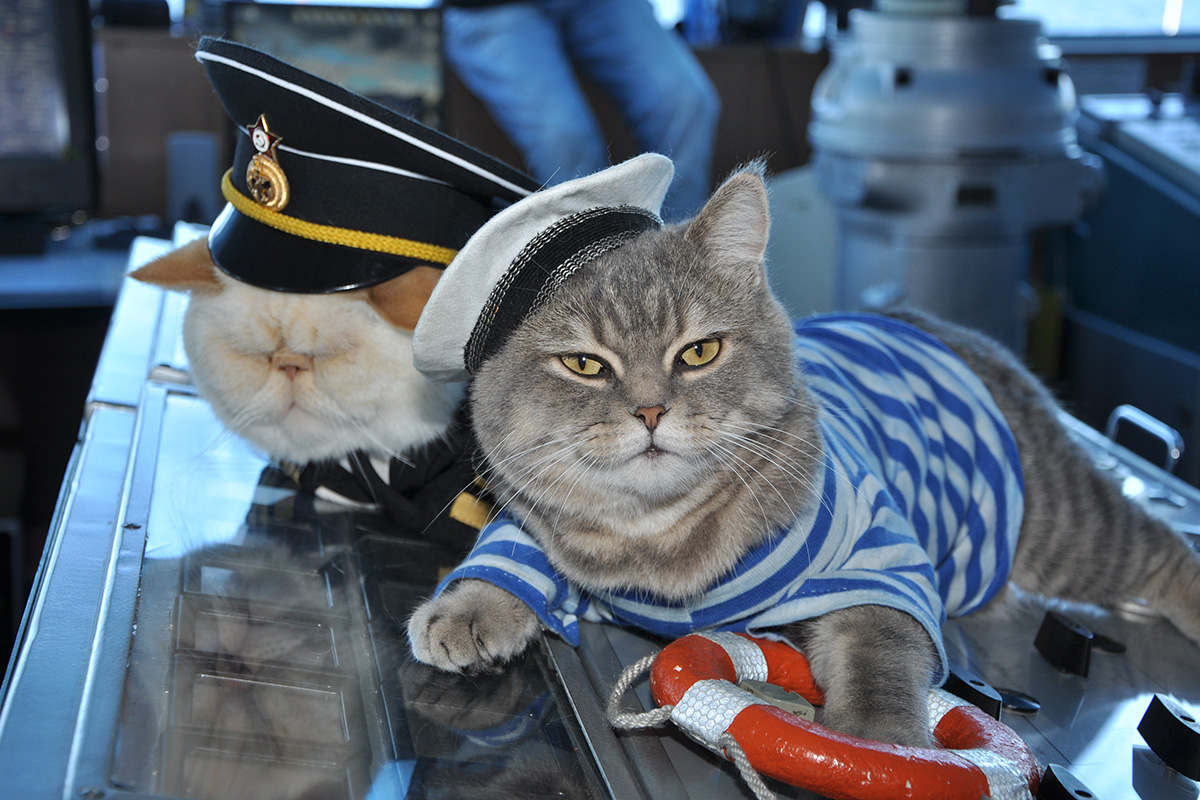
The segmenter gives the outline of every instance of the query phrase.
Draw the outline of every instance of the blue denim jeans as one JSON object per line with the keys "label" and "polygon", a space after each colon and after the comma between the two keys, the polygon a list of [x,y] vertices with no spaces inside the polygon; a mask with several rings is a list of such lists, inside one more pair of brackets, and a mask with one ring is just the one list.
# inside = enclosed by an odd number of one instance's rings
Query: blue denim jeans
{"label": "blue denim jeans", "polygon": [[531,176],[548,185],[595,172],[610,165],[607,141],[575,75],[576,69],[616,102],[642,151],[654,151],[671,157],[677,173],[664,203],[663,217],[671,222],[698,211],[711,187],[711,165],[720,104],[714,88],[693,53],[676,33],[661,28],[647,0],[523,0],[478,8],[446,8],[444,14],[444,45],[447,61],[521,151]]}

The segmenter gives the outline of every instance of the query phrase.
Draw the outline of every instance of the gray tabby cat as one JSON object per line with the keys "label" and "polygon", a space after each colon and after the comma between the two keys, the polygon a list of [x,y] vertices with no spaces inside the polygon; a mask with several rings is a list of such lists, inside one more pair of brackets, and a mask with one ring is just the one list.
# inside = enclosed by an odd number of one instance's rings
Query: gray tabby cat
{"label": "gray tabby cat", "polygon": [[[791,323],[767,285],[763,262],[770,218],[761,170],[750,168],[725,181],[694,221],[643,234],[571,276],[548,305],[534,312],[476,375],[472,390],[474,420],[494,492],[514,511],[560,573],[590,592],[632,588],[681,602],[697,595],[820,497],[815,478],[825,447],[816,422],[820,412],[793,360]],[[911,312],[904,317],[940,338],[977,371],[1015,435],[1025,479],[1025,512],[1010,582],[1027,592],[1100,604],[1140,596],[1194,641],[1200,641],[1200,561],[1185,540],[1126,500],[1116,485],[1098,472],[1060,424],[1051,395],[1004,349],[981,335]],[[863,604],[792,624],[782,632],[800,643],[826,696],[823,722],[843,732],[900,744],[928,746],[926,697],[941,665],[927,629],[902,610]],[[410,641],[417,658],[446,670],[491,669],[524,650],[539,629],[539,619],[519,600],[488,582],[462,579],[418,609],[409,624]]]}

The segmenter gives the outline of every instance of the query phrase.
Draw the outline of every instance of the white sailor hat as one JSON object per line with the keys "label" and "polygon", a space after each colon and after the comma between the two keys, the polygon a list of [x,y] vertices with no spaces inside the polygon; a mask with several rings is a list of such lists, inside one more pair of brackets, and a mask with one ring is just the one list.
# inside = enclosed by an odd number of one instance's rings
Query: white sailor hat
{"label": "white sailor hat", "polygon": [[576,270],[646,231],[663,226],[659,211],[675,168],[666,156],[651,153],[642,155],[602,171],[537,192],[499,212],[472,236],[442,275],[420,317],[414,335],[414,363],[426,376],[439,381],[459,381],[468,377],[501,346],[525,318],[540,307],[556,288]]}
{"label": "white sailor hat", "polygon": [[433,129],[250,47],[207,36],[200,41],[197,54],[221,102],[239,132],[232,167],[221,182],[227,204],[210,230],[209,246],[214,262],[234,278],[268,289],[304,293],[327,293],[370,286],[386,281],[422,264],[442,269],[474,231],[502,207],[535,191],[539,185],[523,173]]}

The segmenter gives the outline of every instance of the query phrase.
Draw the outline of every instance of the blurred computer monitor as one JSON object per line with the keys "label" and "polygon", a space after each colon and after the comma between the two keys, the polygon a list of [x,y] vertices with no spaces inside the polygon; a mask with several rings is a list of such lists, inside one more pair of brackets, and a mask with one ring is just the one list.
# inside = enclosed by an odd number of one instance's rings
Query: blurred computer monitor
{"label": "blurred computer monitor", "polygon": [[430,0],[402,3],[375,3],[368,0],[352,3],[233,2],[225,3],[226,37],[262,50],[278,58],[438,129],[441,124],[444,82],[441,52],[441,13],[430,6]]}
{"label": "blurred computer monitor", "polygon": [[0,245],[0,253],[39,250],[52,221],[79,212],[91,212],[97,203],[96,125],[91,42],[91,14],[87,0],[25,0],[19,3],[0,3]]}

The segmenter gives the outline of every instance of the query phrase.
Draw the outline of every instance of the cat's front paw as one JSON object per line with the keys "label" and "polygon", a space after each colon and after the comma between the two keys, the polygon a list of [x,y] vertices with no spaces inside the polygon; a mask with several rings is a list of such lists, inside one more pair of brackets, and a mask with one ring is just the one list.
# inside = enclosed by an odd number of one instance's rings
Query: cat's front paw
{"label": "cat's front paw", "polygon": [[411,649],[417,660],[443,670],[468,673],[494,670],[524,651],[538,631],[538,619],[529,607],[509,593],[487,582],[476,580],[461,580],[440,596],[421,605],[409,621],[408,632]]}
{"label": "cat's front paw", "polygon": [[883,606],[865,605],[834,611],[800,625],[794,633],[803,640],[813,676],[824,690],[825,703],[820,721],[835,730],[866,739],[905,746],[928,747],[932,744],[928,728],[929,715],[928,704],[929,690],[938,667],[936,649],[921,624],[905,612]]}

